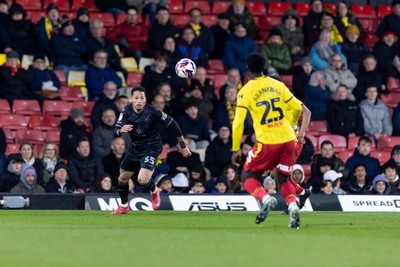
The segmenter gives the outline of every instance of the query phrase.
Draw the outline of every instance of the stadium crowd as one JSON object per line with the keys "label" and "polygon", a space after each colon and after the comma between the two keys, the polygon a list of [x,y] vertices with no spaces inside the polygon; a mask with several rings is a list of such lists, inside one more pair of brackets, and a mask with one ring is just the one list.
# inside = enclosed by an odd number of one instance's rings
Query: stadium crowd
{"label": "stadium crowd", "polygon": [[[231,163],[231,128],[235,113],[237,93],[246,81],[246,57],[257,50],[266,58],[265,73],[285,83],[297,98],[304,102],[312,113],[312,120],[322,124],[306,133],[308,138],[292,174],[293,179],[316,194],[400,194],[400,137],[400,102],[400,30],[400,0],[393,0],[388,12],[377,19],[374,6],[363,6],[372,8],[374,17],[366,17],[346,1],[330,4],[315,0],[303,5],[287,3],[281,12],[267,11],[264,3],[233,0],[216,13],[218,1],[190,6],[193,1],[162,0],[158,1],[94,1],[95,6],[79,7],[70,2],[68,12],[50,1],[28,1],[47,5],[37,21],[32,22],[34,12],[18,2],[11,4],[6,0],[0,0],[0,50],[5,54],[0,69],[0,106],[0,192],[33,193],[51,192],[66,193],[115,193],[120,164],[130,141],[129,136],[115,137],[114,126],[123,108],[130,103],[130,86],[141,85],[147,89],[147,102],[174,117],[182,129],[187,145],[194,152],[190,158],[183,158],[178,143],[163,125],[158,125],[164,147],[153,176],[161,193],[243,193],[240,177],[246,155],[255,143],[251,117],[246,118],[241,148],[243,163],[238,167]],[[197,64],[197,73],[192,80],[181,79],[175,73],[174,66],[183,57],[191,58]],[[264,187],[272,194],[277,192],[272,170],[265,174]],[[146,192],[133,177],[129,185],[129,192]],[[67,109],[60,113],[49,107],[66,103]],[[35,115],[48,124],[33,124]],[[275,3],[269,1],[268,6],[271,11]],[[109,14],[113,22],[105,21]]]}

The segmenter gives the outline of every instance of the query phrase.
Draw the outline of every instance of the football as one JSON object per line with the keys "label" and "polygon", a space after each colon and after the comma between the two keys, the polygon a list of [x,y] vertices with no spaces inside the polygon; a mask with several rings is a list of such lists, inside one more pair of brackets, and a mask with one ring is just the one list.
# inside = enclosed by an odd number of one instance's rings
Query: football
{"label": "football", "polygon": [[189,78],[193,77],[196,72],[197,67],[196,66],[196,65],[192,60],[187,58],[183,58],[178,61],[175,67],[176,74],[180,77],[183,78]]}

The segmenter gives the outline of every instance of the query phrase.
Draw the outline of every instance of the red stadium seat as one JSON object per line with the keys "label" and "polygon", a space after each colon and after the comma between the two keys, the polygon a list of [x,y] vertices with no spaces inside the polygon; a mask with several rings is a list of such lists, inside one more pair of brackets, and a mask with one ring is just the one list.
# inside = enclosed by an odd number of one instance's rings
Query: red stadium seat
{"label": "red stadium seat", "polygon": [[210,27],[216,24],[217,24],[218,20],[217,16],[215,15],[202,15],[202,20],[203,24],[207,26],[208,27]]}
{"label": "red stadium seat", "polygon": [[332,3],[325,3],[323,6],[324,9],[330,9],[334,15],[336,15],[337,9],[337,5]]}
{"label": "red stadium seat", "polygon": [[328,132],[327,126],[325,122],[326,121],[320,120],[321,121],[315,120],[313,121],[311,121],[309,125],[307,131],[306,129],[306,134],[309,135],[318,136],[322,134],[327,134]]}
{"label": "red stadium seat", "polygon": [[95,101],[77,101],[73,103],[73,108],[81,108],[84,112],[84,116],[86,117],[90,117],[94,106],[95,105]]}
{"label": "red stadium seat", "polygon": [[310,10],[311,9],[311,5],[309,3],[305,3],[299,2],[301,3],[296,3],[295,9],[299,16],[302,17],[306,16]]}
{"label": "red stadium seat", "polygon": [[80,87],[75,86],[67,87],[64,86],[59,89],[59,93],[62,100],[69,101],[81,101],[85,100],[85,98]]}
{"label": "red stadium seat", "polygon": [[30,10],[39,11],[43,9],[42,6],[42,2],[37,0],[16,0],[15,3],[18,4],[22,5],[25,10]]}
{"label": "red stadium seat", "polygon": [[367,33],[363,39],[362,38],[362,42],[363,42],[371,49],[372,49],[377,41],[379,41],[379,38],[373,33]]}
{"label": "red stadium seat", "polygon": [[90,21],[97,20],[101,20],[106,28],[114,27],[115,25],[115,21],[114,17],[112,13],[105,12],[101,13],[97,13],[97,12],[95,13],[91,13],[90,16]]}
{"label": "red stadium seat", "polygon": [[367,18],[369,19],[362,18],[364,19],[358,19],[362,26],[363,26],[364,32],[369,32],[367,33],[374,32],[374,28],[376,31],[376,20],[371,19]]}
{"label": "red stadium seat", "polygon": [[8,100],[4,99],[0,99],[0,114],[11,114],[11,110]]}
{"label": "red stadium seat", "polygon": [[32,115],[31,117],[30,115],[29,123],[28,125],[30,129],[41,130],[56,130],[59,128],[59,124],[58,121],[55,116],[49,115]]}
{"label": "red stadium seat", "polygon": [[68,117],[70,114],[72,109],[73,103],[66,101],[45,100],[43,104],[43,115],[63,116],[64,116]]}
{"label": "red stadium seat", "polygon": [[291,91],[293,88],[293,76],[291,75],[280,75],[282,81]]}
{"label": "red stadium seat", "polygon": [[2,129],[5,135],[6,141],[6,143],[15,143],[15,134],[16,132],[9,129],[3,128],[5,129]]}
{"label": "red stadium seat", "polygon": [[260,31],[261,30],[266,31],[270,31],[273,27],[280,24],[281,22],[281,17],[271,16],[263,16],[265,17],[260,17],[259,22]]}
{"label": "red stadium seat", "polygon": [[376,14],[374,6],[368,5],[358,5],[355,4],[351,5],[351,10],[355,15],[358,19],[376,19]]}
{"label": "red stadium seat", "polygon": [[314,149],[318,149],[319,147],[318,137],[306,134],[308,135],[305,135],[309,138],[313,145]]}
{"label": "red stadium seat", "polygon": [[86,8],[90,11],[99,11],[96,6],[94,2],[96,0],[72,0],[71,10],[76,11],[81,7],[85,7]]}
{"label": "red stadium seat", "polygon": [[391,158],[391,151],[372,151],[370,154],[370,156],[378,159],[380,164],[381,165],[382,165],[386,162]]}
{"label": "red stadium seat", "polygon": [[190,20],[190,16],[186,14],[171,14],[171,18],[170,20],[172,24],[179,28],[182,28],[188,24]]}
{"label": "red stadium seat", "polygon": [[201,10],[202,14],[209,14],[211,13],[211,9],[209,4],[208,1],[203,0],[201,1],[186,0],[184,9],[184,13],[189,13],[192,8],[197,8]]}
{"label": "red stadium seat", "polygon": [[214,83],[214,87],[219,89],[224,85],[227,80],[227,74],[216,74],[215,76]]}
{"label": "red stadium seat", "polygon": [[33,144],[44,144],[46,140],[46,138],[45,133],[40,130],[32,130],[18,129],[16,133],[16,142],[19,143],[20,143],[25,140],[29,141]]}
{"label": "red stadium seat", "polygon": [[170,0],[168,4],[168,8],[170,13],[173,14],[179,14],[183,13],[183,1],[179,0]]}
{"label": "red stadium seat", "polygon": [[129,71],[127,78],[127,86],[131,87],[135,86],[140,85],[142,80],[143,74],[144,73],[130,72]]}
{"label": "red stadium seat", "polygon": [[215,1],[213,2],[212,13],[217,15],[219,15],[218,14],[226,12],[228,8],[232,5],[232,2],[228,1],[230,2],[219,1]]}
{"label": "red stadium seat", "polygon": [[392,13],[393,11],[393,7],[389,5],[379,5],[378,8],[377,16],[380,21],[386,16]]}
{"label": "red stadium seat", "polygon": [[67,85],[67,80],[65,75],[63,71],[59,70],[54,70],[55,73],[59,80],[62,86],[63,85]]}
{"label": "red stadium seat", "polygon": [[21,100],[17,99],[13,101],[12,109],[12,113],[15,114],[22,115],[26,115],[41,114],[41,111],[39,103],[37,100]]}
{"label": "red stadium seat", "polygon": [[300,164],[304,171],[305,178],[303,182],[306,183],[311,177],[311,164]]}
{"label": "red stadium seat", "polygon": [[355,150],[342,150],[344,151],[340,151],[338,154],[338,156],[345,164],[348,159],[349,158],[353,155],[353,151]]}
{"label": "red stadium seat", "polygon": [[28,127],[28,123],[26,118],[22,115],[0,115],[0,124],[1,128],[6,129],[16,130],[19,129],[27,129]]}
{"label": "red stadium seat", "polygon": [[[353,151],[358,145],[358,143],[360,136],[349,136],[348,139],[347,149]],[[374,138],[370,136],[371,137],[369,137],[372,143],[371,150],[372,151],[376,150]]]}
{"label": "red stadium seat", "polygon": [[46,15],[46,12],[44,11],[28,11],[27,14],[27,19],[33,21],[31,22],[35,24]]}
{"label": "red stadium seat", "polygon": [[20,152],[19,151],[20,144],[7,144],[6,150],[5,152],[5,156],[7,156],[11,154],[15,154]]}
{"label": "red stadium seat", "polygon": [[389,95],[383,94],[380,95],[381,100],[389,107],[396,108],[400,100],[400,92],[391,92]]}
{"label": "red stadium seat", "polygon": [[53,3],[58,7],[60,11],[69,11],[71,9],[70,6],[70,1],[62,0],[44,0],[44,9],[46,9],[49,4],[49,3]]}
{"label": "red stadium seat", "polygon": [[400,91],[400,85],[399,80],[393,77],[389,77],[387,83],[387,87],[390,92],[395,91]]}
{"label": "red stadium seat", "polygon": [[[254,16],[260,15],[264,15],[264,17],[267,13],[267,10],[265,5],[264,2],[251,2],[247,1],[246,3],[245,1],[245,6],[247,7],[251,14],[256,15]],[[271,5],[271,2],[270,3]]]}
{"label": "red stadium seat", "polygon": [[269,2],[268,5],[268,14],[274,16],[282,17],[285,12],[289,9],[293,9],[292,4],[288,2]]}
{"label": "red stadium seat", "polygon": [[320,135],[319,138],[319,147],[320,147],[322,142],[326,140],[328,140],[332,142],[334,147],[334,151],[337,152],[342,151],[347,149],[347,142],[345,137],[340,135],[331,134],[328,134],[324,135]]}
{"label": "red stadium seat", "polygon": [[217,59],[209,59],[208,62],[209,69],[207,69],[207,73],[213,74],[213,73],[217,74],[216,73],[224,74],[226,73],[224,65],[222,61],[223,60]]}
{"label": "red stadium seat", "polygon": [[390,136],[380,136],[378,140],[378,149],[381,151],[391,151],[394,146],[396,145],[400,145],[400,137]]}
{"label": "red stadium seat", "polygon": [[53,142],[57,144],[58,146],[60,143],[60,131],[58,130],[49,130],[51,131],[47,131],[46,138],[47,141]]}

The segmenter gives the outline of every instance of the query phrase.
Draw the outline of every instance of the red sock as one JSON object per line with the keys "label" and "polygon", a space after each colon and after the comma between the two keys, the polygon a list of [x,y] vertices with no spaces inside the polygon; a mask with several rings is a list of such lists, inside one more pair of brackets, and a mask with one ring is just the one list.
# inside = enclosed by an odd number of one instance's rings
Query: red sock
{"label": "red sock", "polygon": [[261,202],[262,202],[264,196],[268,194],[265,190],[262,185],[257,179],[253,178],[247,178],[244,183],[244,188],[247,192],[255,197]]}
{"label": "red sock", "polygon": [[304,188],[302,187],[291,178],[290,178],[289,182],[294,186],[296,194],[298,195],[303,192]]}
{"label": "red sock", "polygon": [[296,196],[295,189],[291,182],[289,181],[287,181],[282,184],[280,188],[282,196],[283,196],[288,206],[292,203],[295,202],[296,202]]}

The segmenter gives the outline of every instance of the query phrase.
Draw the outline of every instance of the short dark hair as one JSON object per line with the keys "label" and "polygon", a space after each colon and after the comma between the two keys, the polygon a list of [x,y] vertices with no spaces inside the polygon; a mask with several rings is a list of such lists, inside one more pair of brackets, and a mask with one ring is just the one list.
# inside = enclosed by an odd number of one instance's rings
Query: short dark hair
{"label": "short dark hair", "polygon": [[126,13],[128,13],[129,10],[134,10],[139,14],[138,8],[137,7],[133,5],[130,5],[126,7],[125,12]]}
{"label": "short dark hair", "polygon": [[191,8],[189,12],[190,16],[191,16],[193,11],[197,11],[196,10],[200,12],[201,16],[202,14],[202,13],[201,9],[197,8],[198,7],[194,7],[192,8]]}
{"label": "short dark hair", "polygon": [[361,136],[358,141],[358,146],[360,145],[362,141],[366,142],[367,143],[372,144],[372,140],[367,136]]}
{"label": "short dark hair", "polygon": [[131,90],[131,96],[135,93],[133,92],[140,91],[146,94],[146,89],[144,87],[140,86],[135,86],[137,87],[133,87]]}
{"label": "short dark hair", "polygon": [[381,170],[383,172],[385,172],[387,168],[393,169],[397,171],[397,166],[395,162],[391,160],[382,165]]}
{"label": "short dark hair", "polygon": [[358,167],[364,167],[365,171],[367,171],[367,166],[363,163],[359,163],[354,166],[353,173],[355,172]]}
{"label": "short dark hair", "polygon": [[125,95],[121,95],[117,97],[117,101],[121,99],[130,99]]}
{"label": "short dark hair", "polygon": [[162,51],[156,51],[154,54],[154,59],[157,60],[163,59],[163,60],[167,61],[168,59],[168,54],[166,52]]}
{"label": "short dark hair", "polygon": [[250,72],[255,73],[261,73],[263,72],[266,61],[263,55],[259,53],[256,52],[249,55],[247,59],[247,67]]}
{"label": "short dark hair", "polygon": [[320,144],[320,148],[322,151],[322,147],[325,145],[327,145],[327,144],[332,146],[333,147],[334,147],[333,143],[329,140],[325,140]]}
{"label": "short dark hair", "polygon": [[192,97],[190,97],[186,102],[185,100],[184,106],[184,110],[185,110],[191,107],[197,107],[198,109],[199,104],[197,100]]}
{"label": "short dark hair", "polygon": [[163,6],[159,6],[158,8],[157,6],[156,13],[156,14],[160,11],[167,11],[169,14],[169,9],[167,7]]}
{"label": "short dark hair", "polygon": [[89,142],[90,145],[90,141],[89,138],[85,136],[86,137],[83,137],[79,139],[78,140],[76,146],[77,147],[79,147],[79,144],[82,142]]}

